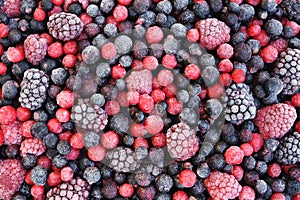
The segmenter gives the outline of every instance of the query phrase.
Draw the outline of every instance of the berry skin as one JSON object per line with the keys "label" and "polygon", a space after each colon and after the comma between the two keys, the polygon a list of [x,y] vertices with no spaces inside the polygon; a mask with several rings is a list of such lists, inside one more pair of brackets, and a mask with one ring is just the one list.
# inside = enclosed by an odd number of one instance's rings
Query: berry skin
{"label": "berry skin", "polygon": [[258,36],[261,32],[261,27],[259,25],[255,24],[251,25],[250,25],[247,32],[249,36],[254,37],[254,36]]}
{"label": "berry skin", "polygon": [[232,80],[236,83],[243,83],[246,79],[246,72],[245,74],[244,70],[240,69],[235,69],[232,74]]}
{"label": "berry skin", "polygon": [[33,15],[35,20],[38,21],[44,21],[46,17],[46,13],[43,9],[39,8],[36,8]]}
{"label": "berry skin", "polygon": [[251,156],[253,152],[253,148],[251,144],[247,143],[245,143],[240,146],[240,147],[243,151],[245,156]]}
{"label": "berry skin", "polygon": [[227,164],[233,165],[237,165],[242,163],[244,155],[244,153],[239,147],[235,146],[231,146],[231,147],[227,149],[224,155],[225,157],[225,161],[226,159]]}
{"label": "berry skin", "polygon": [[113,131],[109,131],[107,132],[103,134],[102,133],[101,139],[101,143],[103,147],[107,149],[111,149],[116,148],[119,142],[119,138],[118,134]]}
{"label": "berry skin", "polygon": [[173,200],[188,200],[189,198],[187,194],[183,191],[176,191],[173,195]]}
{"label": "berry skin", "polygon": [[191,80],[195,80],[199,78],[200,76],[200,70],[198,66],[194,64],[188,64],[190,65],[186,66],[184,73],[187,78]]}
{"label": "berry skin", "polygon": [[129,198],[133,195],[134,191],[134,187],[130,184],[128,183],[124,183],[126,184],[122,184],[119,188],[118,190],[120,195],[125,198]]}
{"label": "berry skin", "polygon": [[281,173],[281,168],[279,164],[275,163],[271,164],[268,166],[267,174],[271,177],[274,178],[278,177]]}
{"label": "berry skin", "polygon": [[61,176],[59,172],[58,171],[55,171],[51,172],[48,176],[47,180],[47,184],[52,187],[58,186],[61,182]]}
{"label": "berry skin", "polygon": [[239,195],[239,199],[242,200],[255,200],[255,192],[251,187],[247,186],[243,186],[241,191]]}
{"label": "berry skin", "polygon": [[276,48],[270,45],[268,46],[263,49],[262,50],[260,54],[260,55],[266,64],[267,63],[272,63],[276,60],[278,56],[278,52]]}
{"label": "berry skin", "polygon": [[220,72],[230,73],[232,71],[233,67],[233,66],[232,62],[228,59],[223,59],[225,60],[221,60],[218,65],[218,68]]}
{"label": "berry skin", "polygon": [[224,43],[226,44],[222,44],[218,47],[217,52],[219,58],[224,59],[229,59],[233,56],[234,50],[233,52],[233,48],[230,44]]}
{"label": "berry skin", "polygon": [[126,71],[124,67],[120,65],[117,65],[113,67],[111,73],[113,79],[120,79],[124,78],[125,74],[126,76]]}
{"label": "berry skin", "polygon": [[9,106],[4,106],[0,108],[0,124],[7,125],[11,123],[16,120],[17,116],[17,112],[16,111],[13,107]]}
{"label": "berry skin", "polygon": [[106,154],[106,150],[102,147],[99,145],[92,147],[88,149],[88,156],[91,160],[95,162],[99,162],[103,160],[104,159]]}
{"label": "berry skin", "polygon": [[163,120],[158,116],[153,115],[149,115],[151,116],[148,116],[144,124],[147,131],[149,133],[153,135],[157,134],[157,133],[161,132],[164,126]]}
{"label": "berry skin", "polygon": [[300,107],[300,94],[295,94],[295,96],[294,94],[291,100],[292,102],[292,105],[296,107]]}
{"label": "berry skin", "polygon": [[125,21],[128,15],[128,11],[126,7],[122,5],[117,5],[114,9],[113,11],[113,15],[116,21],[118,22]]}
{"label": "berry skin", "polygon": [[164,100],[165,98],[165,94],[162,90],[158,89],[154,89],[151,93],[151,97],[152,97],[155,103],[159,103],[159,102]]}
{"label": "berry skin", "polygon": [[158,43],[162,40],[163,36],[164,35],[162,30],[157,26],[153,26],[148,28],[145,35],[146,37],[147,42],[150,44]]}
{"label": "berry skin", "polygon": [[62,61],[63,66],[67,68],[71,68],[75,66],[77,60],[76,56],[72,55],[68,55],[64,56],[64,57]]}
{"label": "berry skin", "polygon": [[191,170],[187,169],[181,171],[178,177],[179,183],[184,187],[188,188],[193,187],[196,182],[197,178],[195,173]]}
{"label": "berry skin", "polygon": [[30,119],[31,115],[31,113],[29,109],[23,107],[19,107],[18,109],[17,107],[17,119],[20,121],[26,121]]}
{"label": "berry skin", "polygon": [[56,98],[57,104],[63,108],[71,108],[73,106],[74,102],[74,96],[72,92],[68,90],[64,90],[62,91],[58,94]]}
{"label": "berry skin", "polygon": [[61,42],[57,42],[53,43],[49,46],[47,51],[49,56],[53,58],[58,58],[63,55],[63,47]]}
{"label": "berry skin", "polygon": [[13,47],[9,47],[7,51],[7,55],[6,53],[8,59],[10,62],[14,62],[15,63],[20,62],[24,59],[25,55],[24,50],[23,50],[19,48]]}
{"label": "berry skin", "polygon": [[52,133],[57,133],[57,134],[62,132],[62,127],[61,122],[57,121],[59,120],[55,118],[53,118],[49,120],[47,124],[49,131],[54,132]]}
{"label": "berry skin", "polygon": [[7,67],[4,63],[0,62],[0,75],[2,75],[6,73],[7,69]]}
{"label": "berry skin", "polygon": [[154,102],[152,98],[148,94],[144,94],[140,96],[139,104],[138,104],[141,111],[145,112],[146,113],[150,113],[154,106]]}
{"label": "berry skin", "polygon": [[105,105],[105,110],[107,114],[108,115],[110,116],[118,114],[120,111],[120,106],[118,102],[113,100],[111,101],[107,101]]}

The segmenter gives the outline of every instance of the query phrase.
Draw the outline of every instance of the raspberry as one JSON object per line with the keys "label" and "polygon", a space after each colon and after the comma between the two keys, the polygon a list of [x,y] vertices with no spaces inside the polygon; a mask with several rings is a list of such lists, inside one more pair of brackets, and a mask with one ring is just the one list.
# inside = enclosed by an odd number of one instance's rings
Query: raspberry
{"label": "raspberry", "polygon": [[53,58],[58,58],[63,55],[63,47],[61,42],[57,42],[53,43],[49,46],[47,51],[49,56]]}
{"label": "raspberry", "polygon": [[172,54],[167,54],[163,56],[162,61],[162,65],[167,68],[172,69],[176,67],[177,65],[177,61],[176,57]]}
{"label": "raspberry", "polygon": [[225,60],[221,60],[218,65],[218,68],[220,72],[223,72],[228,73],[232,71],[233,67],[233,66],[232,62],[228,59],[223,59]]}
{"label": "raspberry", "polygon": [[284,103],[278,103],[280,104],[276,104],[269,106],[265,107],[257,111],[257,114],[255,120],[254,118],[254,123],[259,127],[260,133],[264,139],[273,138],[280,138],[286,134],[290,129],[293,125],[297,117],[296,109],[292,106]]}
{"label": "raspberry", "polygon": [[252,37],[254,36],[258,36],[260,34],[261,30],[261,26],[260,26],[256,24],[252,24],[254,25],[250,25],[247,31],[248,35]]}
{"label": "raspberry", "polygon": [[2,7],[1,6],[1,10],[3,10],[3,11],[8,17],[13,18],[17,17],[21,15],[21,9],[20,11],[21,6],[21,2],[23,1],[20,0],[4,0],[4,3]]}
{"label": "raspberry", "polygon": [[281,173],[281,168],[279,164],[277,163],[273,163],[269,165],[268,168],[267,173],[270,177],[274,178],[278,177]]}
{"label": "raspberry", "polygon": [[13,107],[9,106],[4,106],[0,108],[0,124],[7,125],[15,121],[17,116],[16,115],[16,111]]}
{"label": "raspberry", "polygon": [[111,75],[113,79],[120,79],[124,78],[125,74],[126,76],[126,71],[124,67],[120,65],[115,65],[117,66],[112,67]]}
{"label": "raspberry", "polygon": [[4,144],[8,145],[17,144],[19,145],[20,144],[22,140],[22,136],[19,131],[20,125],[21,124],[17,121],[15,121],[7,125],[2,125],[0,126],[1,128],[0,132],[3,134],[4,138]]}
{"label": "raspberry", "polygon": [[21,156],[24,156],[26,154],[34,154],[34,155],[38,156],[45,152],[46,151],[46,147],[43,143],[43,140],[41,139],[33,138],[30,138],[23,140],[21,144],[20,150],[21,154]]}
{"label": "raspberry", "polygon": [[191,170],[187,169],[181,171],[178,177],[179,183],[184,187],[188,188],[193,187],[196,182],[197,178],[195,173]]}
{"label": "raspberry", "polygon": [[233,48],[230,44],[224,43],[226,44],[222,44],[218,47],[217,52],[219,58],[224,59],[229,59],[233,56],[234,50],[233,52]]}
{"label": "raspberry", "polygon": [[80,35],[83,29],[83,24],[81,20],[74,14],[62,12],[58,13],[57,13],[50,16],[47,25],[49,32],[54,38],[65,41],[68,41],[73,39]]}
{"label": "raspberry", "polygon": [[168,151],[171,157],[177,160],[182,161],[186,160],[190,158],[195,155],[199,148],[199,140],[194,130],[190,128],[187,124],[181,123],[179,123],[174,125],[167,130],[166,139],[167,137],[167,145]]}
{"label": "raspberry", "polygon": [[231,147],[227,149],[224,155],[225,157],[225,161],[226,159],[227,164],[233,165],[237,165],[242,163],[244,156],[244,152],[239,147],[235,146],[231,146]]}
{"label": "raspberry", "polygon": [[5,160],[0,160],[0,178],[1,176],[0,183],[0,198],[5,200],[9,200],[12,199],[13,194],[19,189],[24,180],[25,175],[25,171],[22,166],[21,162],[15,159],[7,159]]}
{"label": "raspberry", "polygon": [[224,200],[233,199],[237,197],[242,189],[242,187],[234,177],[233,175],[230,175],[226,173],[222,173],[217,171],[215,171],[211,173],[209,177],[204,180],[204,184],[206,187],[211,197],[215,200]]}
{"label": "raspberry", "polygon": [[125,21],[128,15],[128,11],[126,7],[121,5],[117,5],[114,9],[113,11],[113,15],[116,21],[118,22]]}
{"label": "raspberry", "polygon": [[221,44],[228,42],[230,39],[230,28],[223,22],[215,18],[209,18],[207,19],[198,21],[196,24],[196,28],[199,30],[200,36],[200,44],[204,47],[209,50],[213,50]]}
{"label": "raspberry", "polygon": [[63,169],[62,167],[61,174],[61,180],[65,182],[70,181],[73,177],[74,172],[73,171],[70,167],[64,167]]}
{"label": "raspberry", "polygon": [[140,71],[132,71],[128,77],[126,78],[126,82],[128,90],[140,92],[138,93],[142,94],[149,94],[152,90],[152,73],[148,70],[142,70]]}

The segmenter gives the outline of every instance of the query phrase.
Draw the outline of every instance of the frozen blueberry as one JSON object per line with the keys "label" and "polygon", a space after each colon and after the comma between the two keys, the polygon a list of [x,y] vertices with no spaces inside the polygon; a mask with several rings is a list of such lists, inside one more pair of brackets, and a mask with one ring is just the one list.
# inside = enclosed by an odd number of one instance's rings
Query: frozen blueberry
{"label": "frozen blueberry", "polygon": [[41,186],[45,184],[47,179],[47,171],[44,167],[37,165],[39,166],[34,167],[31,171],[30,173],[30,177],[34,184]]}
{"label": "frozen blueberry", "polygon": [[19,86],[18,83],[12,80],[8,80],[10,81],[6,81],[2,86],[2,97],[6,99],[12,99],[16,98],[18,94],[18,90]]}
{"label": "frozen blueberry", "polygon": [[118,30],[116,26],[117,25],[115,25],[111,23],[110,23],[106,25],[105,26],[103,30],[104,34],[108,37],[112,37],[117,35]]}
{"label": "frozen blueberry", "polygon": [[32,136],[36,137],[37,138],[44,138],[49,132],[47,124],[43,122],[36,122],[36,123],[32,125],[30,131]]}
{"label": "frozen blueberry", "polygon": [[99,7],[94,4],[92,4],[88,6],[86,10],[87,14],[92,17],[97,17],[99,14]]}
{"label": "frozen blueberry", "polygon": [[52,133],[47,134],[44,138],[43,136],[43,141],[46,147],[49,148],[55,148],[58,141],[59,140],[56,134]]}
{"label": "frozen blueberry", "polygon": [[55,84],[60,85],[64,85],[69,75],[69,73],[63,68],[59,68],[52,70],[51,77],[51,79]]}
{"label": "frozen blueberry", "polygon": [[270,35],[273,36],[277,36],[281,35],[282,31],[283,31],[283,27],[280,21],[279,21],[275,19],[270,19],[272,20],[268,20],[264,27],[265,31]]}
{"label": "frozen blueberry", "polygon": [[66,155],[70,153],[71,149],[71,146],[68,141],[60,140],[62,141],[59,141],[56,148],[57,148],[58,153],[63,154],[61,155]]}
{"label": "frozen blueberry", "polygon": [[84,170],[83,177],[89,184],[93,184],[98,182],[99,181],[101,177],[101,173],[99,169],[96,167],[88,167]]}

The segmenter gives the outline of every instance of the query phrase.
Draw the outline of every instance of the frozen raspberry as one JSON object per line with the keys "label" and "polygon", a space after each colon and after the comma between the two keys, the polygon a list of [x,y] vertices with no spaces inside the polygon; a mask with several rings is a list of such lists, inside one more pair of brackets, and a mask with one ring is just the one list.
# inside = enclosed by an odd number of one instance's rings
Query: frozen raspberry
{"label": "frozen raspberry", "polygon": [[48,49],[47,41],[45,38],[41,38],[38,34],[32,34],[31,36],[30,34],[24,42],[24,46],[25,56],[29,62],[33,64],[34,65],[38,65],[44,58],[47,53],[47,47]]}
{"label": "frozen raspberry", "polygon": [[25,172],[22,166],[21,162],[15,159],[9,159],[2,161],[1,159],[0,162],[0,199],[6,200],[10,200],[15,192],[18,190],[23,182],[25,176]]}
{"label": "frozen raspberry", "polygon": [[144,70],[140,71],[132,71],[130,75],[128,76],[126,80],[127,86],[128,89],[131,90],[139,92],[141,94],[149,94],[152,90],[152,73],[148,70]]}
{"label": "frozen raspberry", "polygon": [[237,197],[242,189],[242,187],[238,182],[233,175],[230,175],[226,173],[222,173],[217,171],[211,173],[209,177],[204,180],[204,184],[206,187],[211,197],[215,200],[224,200],[233,199]]}
{"label": "frozen raspberry", "polygon": [[68,41],[73,39],[80,35],[83,29],[83,22],[74,14],[62,12],[51,15],[49,18],[49,23],[48,21],[47,25],[49,32],[54,38],[59,39],[64,41]]}
{"label": "frozen raspberry", "polygon": [[45,152],[46,148],[47,147],[43,144],[43,140],[42,139],[32,138],[27,138],[29,139],[25,139],[21,144],[20,150],[21,152],[21,156],[23,156],[27,154],[33,154],[37,156],[38,156]]}
{"label": "frozen raspberry", "polygon": [[14,121],[16,122],[11,123],[8,125],[1,125],[0,128],[1,126],[0,132],[3,134],[4,138],[4,144],[8,145],[15,144],[20,144],[22,140],[22,136],[19,132],[20,124],[18,121]]}
{"label": "frozen raspberry", "polygon": [[182,123],[179,123],[174,125],[170,128],[167,131],[166,138],[167,136],[167,145],[168,151],[171,157],[177,160],[182,161],[186,160],[190,158],[195,155],[199,148],[199,139],[196,135],[195,131],[192,129],[186,124]]}
{"label": "frozen raspberry", "polygon": [[4,0],[4,3],[2,7],[1,8],[8,17],[13,18],[18,16],[21,15],[21,9],[20,11],[21,3],[23,1],[19,0]]}
{"label": "frozen raspberry", "polygon": [[269,106],[268,106],[257,111],[257,114],[255,119],[254,120],[255,124],[259,127],[260,133],[264,139],[273,138],[280,138],[286,134],[290,129],[293,125],[297,117],[297,115],[296,111],[294,107],[290,105],[282,103],[278,103],[280,104],[276,104]]}
{"label": "frozen raspberry", "polygon": [[198,21],[196,24],[196,28],[199,30],[200,34],[200,44],[209,50],[213,50],[221,44],[228,42],[230,39],[230,28],[223,22],[215,18],[209,18],[207,19]]}

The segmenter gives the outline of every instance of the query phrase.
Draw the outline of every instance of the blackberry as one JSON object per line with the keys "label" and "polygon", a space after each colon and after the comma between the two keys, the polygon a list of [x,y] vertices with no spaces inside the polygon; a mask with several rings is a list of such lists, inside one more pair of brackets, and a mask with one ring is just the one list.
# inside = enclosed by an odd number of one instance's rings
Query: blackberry
{"label": "blackberry", "polygon": [[71,151],[71,146],[68,141],[64,141],[63,140],[59,141],[56,148],[59,154],[60,153],[62,155],[66,155],[70,153]]}
{"label": "blackberry", "polygon": [[86,148],[90,148],[96,146],[100,143],[100,137],[97,133],[90,131],[92,132],[86,132],[83,137],[83,142]]}
{"label": "blackberry", "polygon": [[47,179],[47,171],[44,167],[37,165],[39,166],[34,167],[30,172],[30,177],[34,184],[39,185],[40,185],[40,186],[45,184]]}
{"label": "blackberry", "polygon": [[299,12],[300,1],[298,0],[283,0],[280,5],[283,10],[285,15],[288,16],[289,19],[292,20],[297,21],[295,22],[300,23],[300,10]]}
{"label": "blackberry", "polygon": [[52,164],[57,168],[60,169],[64,167],[68,164],[68,160],[65,156],[61,155],[57,155],[55,156],[54,156],[52,160]]}
{"label": "blackberry", "polygon": [[73,179],[70,181],[65,183],[61,183],[61,184],[57,186],[52,188],[48,191],[46,196],[48,200],[63,199],[73,199],[77,198],[80,199],[87,200],[89,196],[89,192],[90,188],[89,184],[83,180],[79,178],[75,179]]}
{"label": "blackberry", "polygon": [[21,83],[21,90],[19,100],[22,106],[31,110],[35,110],[41,107],[44,102],[46,99],[46,91],[49,85],[49,81],[48,77],[44,72],[37,69],[29,69],[25,71],[24,75],[23,80]]}
{"label": "blackberry", "polygon": [[43,142],[47,148],[55,148],[57,143],[58,143],[59,139],[56,134],[52,133],[47,134],[44,138],[43,136]]}
{"label": "blackberry", "polygon": [[71,40],[75,38],[80,35],[83,29],[83,24],[81,20],[74,14],[62,12],[58,13],[57,13],[50,16],[47,25],[49,32],[54,38],[59,39],[65,41]]}
{"label": "blackberry", "polygon": [[163,193],[166,193],[170,191],[173,186],[173,182],[172,178],[169,175],[163,174],[159,176],[156,181],[156,186],[159,191]]}
{"label": "blackberry", "polygon": [[117,185],[115,182],[110,179],[104,179],[103,181],[103,185],[101,190],[103,194],[104,197],[108,199],[113,199],[117,196],[118,192]]}
{"label": "blackberry", "polygon": [[83,178],[91,185],[98,182],[100,180],[101,176],[100,170],[96,167],[89,167],[85,169],[83,174]]}
{"label": "blackberry", "polygon": [[211,168],[219,171],[223,169],[224,168],[226,163],[225,160],[224,156],[221,154],[217,154],[213,155],[208,161],[208,164]]}
{"label": "blackberry", "polygon": [[283,83],[283,89],[282,93],[286,95],[292,95],[298,92],[299,91],[300,81],[300,75],[299,64],[298,64],[300,56],[300,51],[299,49],[295,49],[287,48],[285,51],[281,52],[278,60],[274,69],[274,73],[279,76]]}
{"label": "blackberry", "polygon": [[110,126],[115,132],[120,133],[126,133],[129,129],[129,121],[127,117],[123,114],[122,113],[120,114],[115,115],[111,118],[110,122]]}
{"label": "blackberry", "polygon": [[97,132],[104,129],[108,122],[108,117],[105,111],[98,105],[91,105],[91,103],[89,99],[78,99],[78,100],[77,104],[73,106],[71,117],[74,121],[76,125],[79,129],[89,130]]}
{"label": "blackberry", "polygon": [[254,99],[251,93],[250,94],[250,89],[248,85],[242,83],[240,84],[235,84],[231,85],[227,90],[226,88],[226,94],[228,97],[227,107],[226,112],[225,119],[230,122],[236,124],[240,124],[244,121],[246,120],[253,119],[255,116],[256,112],[256,108],[254,104]]}
{"label": "blackberry", "polygon": [[25,154],[27,155],[23,156],[22,161],[23,166],[27,169],[30,169],[34,167],[35,165],[36,167],[37,160],[37,156],[36,156],[32,154]]}
{"label": "blackberry", "polygon": [[298,162],[300,162],[300,135],[298,132],[294,132],[292,133],[287,135],[283,137],[279,144],[278,148],[275,152],[275,156],[279,162],[285,164],[289,165],[294,164]]}
{"label": "blackberry", "polygon": [[18,90],[19,86],[18,83],[12,80],[8,80],[10,81],[6,81],[2,86],[2,97],[6,99],[12,99],[16,98],[18,94]]}
{"label": "blackberry", "polygon": [[36,138],[44,138],[49,132],[47,124],[43,122],[37,122],[35,123],[31,126],[30,131],[31,135]]}
{"label": "blackberry", "polygon": [[60,85],[64,85],[69,75],[69,73],[63,68],[55,68],[57,69],[53,69],[51,75],[51,80],[52,80],[54,84]]}

